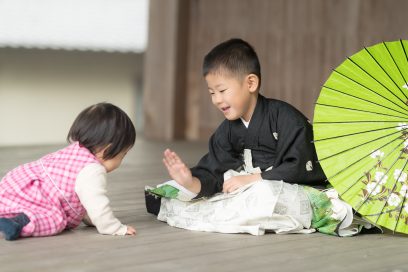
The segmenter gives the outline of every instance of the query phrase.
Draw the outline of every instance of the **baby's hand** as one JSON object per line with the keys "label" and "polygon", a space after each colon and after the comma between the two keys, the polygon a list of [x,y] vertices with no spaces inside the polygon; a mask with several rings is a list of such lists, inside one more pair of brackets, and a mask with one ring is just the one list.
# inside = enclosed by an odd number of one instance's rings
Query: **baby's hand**
{"label": "baby's hand", "polygon": [[134,236],[136,233],[135,227],[134,229],[133,227],[128,225],[127,228],[127,230],[126,235],[130,235]]}

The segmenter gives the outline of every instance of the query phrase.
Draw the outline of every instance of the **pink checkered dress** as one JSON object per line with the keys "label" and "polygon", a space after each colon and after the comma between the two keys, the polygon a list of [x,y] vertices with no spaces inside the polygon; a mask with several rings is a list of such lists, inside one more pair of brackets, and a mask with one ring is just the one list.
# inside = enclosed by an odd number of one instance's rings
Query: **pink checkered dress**
{"label": "pink checkered dress", "polygon": [[23,228],[21,236],[48,236],[57,234],[68,228],[74,228],[78,226],[86,212],[75,192],[75,186],[76,178],[80,171],[88,164],[98,162],[95,156],[87,149],[75,142],[67,147],[56,152],[45,156],[39,160],[22,165],[7,173],[0,183],[0,217],[11,217],[18,213],[24,212],[29,218],[31,222]]}

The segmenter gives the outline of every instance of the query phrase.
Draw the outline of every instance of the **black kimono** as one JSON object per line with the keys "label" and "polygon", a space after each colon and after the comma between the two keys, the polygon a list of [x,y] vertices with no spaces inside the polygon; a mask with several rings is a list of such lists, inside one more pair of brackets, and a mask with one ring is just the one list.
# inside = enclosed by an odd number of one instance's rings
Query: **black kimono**
{"label": "black kimono", "polygon": [[222,191],[223,183],[223,173],[230,169],[240,171],[244,163],[243,158],[244,149],[251,149],[253,167],[260,167],[262,178],[268,180],[282,180],[288,183],[294,183],[315,186],[325,185],[326,178],[321,167],[317,162],[317,157],[314,145],[312,142],[313,138],[312,126],[304,115],[288,103],[273,99],[268,99],[259,94],[255,110],[247,129],[240,119],[232,121],[224,120],[211,137],[209,143],[209,152],[201,159],[197,165],[191,169],[193,176],[198,178],[201,183],[201,190],[197,197],[210,196]]}

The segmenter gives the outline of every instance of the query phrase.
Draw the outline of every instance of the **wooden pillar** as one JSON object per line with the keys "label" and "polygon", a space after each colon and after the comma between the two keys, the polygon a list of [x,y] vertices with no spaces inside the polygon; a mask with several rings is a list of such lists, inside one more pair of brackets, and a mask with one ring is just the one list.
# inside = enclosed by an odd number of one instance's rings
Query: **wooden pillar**
{"label": "wooden pillar", "polygon": [[147,139],[164,140],[168,141],[176,139],[184,138],[185,134],[186,90],[186,70],[188,19],[188,0],[150,0],[149,25],[149,30],[148,45],[145,57],[144,84],[144,134]]}

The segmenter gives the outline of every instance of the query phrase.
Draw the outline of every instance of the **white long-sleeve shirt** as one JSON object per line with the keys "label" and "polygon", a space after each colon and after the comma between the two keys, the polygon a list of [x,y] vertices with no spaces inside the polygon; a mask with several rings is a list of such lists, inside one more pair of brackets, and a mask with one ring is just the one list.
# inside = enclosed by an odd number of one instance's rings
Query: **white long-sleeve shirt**
{"label": "white long-sleeve shirt", "polygon": [[127,226],[122,224],[114,215],[110,207],[108,198],[106,194],[107,192],[107,173],[105,168],[100,164],[96,163],[92,163],[83,168],[79,173],[76,180],[75,190],[82,204],[86,210],[89,218],[93,225],[97,228],[98,232],[102,234],[119,235],[126,235],[127,230]]}

